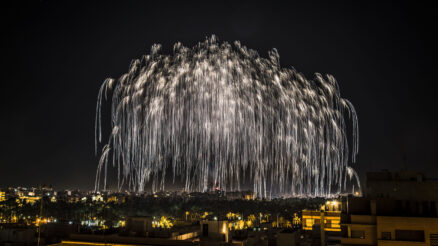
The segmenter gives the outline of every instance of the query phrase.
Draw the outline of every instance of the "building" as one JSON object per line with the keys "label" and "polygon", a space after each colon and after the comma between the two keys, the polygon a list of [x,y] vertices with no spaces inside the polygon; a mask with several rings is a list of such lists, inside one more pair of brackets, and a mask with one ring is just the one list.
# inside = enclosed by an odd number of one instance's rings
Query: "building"
{"label": "building", "polygon": [[126,195],[125,195],[122,193],[115,193],[108,195],[106,198],[106,202],[110,203],[111,202],[119,204],[127,202],[126,201]]}
{"label": "building", "polygon": [[436,204],[438,201],[438,192],[433,192],[438,186],[438,181],[432,180],[427,180],[424,174],[417,172],[394,172],[382,171],[382,172],[367,173],[366,197],[361,198],[349,196],[344,203],[341,216],[342,220],[341,226],[342,232],[342,237],[341,241],[342,245],[434,245],[438,245],[438,212]]}
{"label": "building", "polygon": [[4,191],[0,191],[0,202],[5,201],[6,200],[6,196]]}
{"label": "building", "polygon": [[416,201],[438,201],[438,180],[432,179],[428,179],[424,173],[412,171],[406,171],[390,172],[386,170],[379,172],[369,172],[366,176],[366,186],[365,192],[366,196],[379,197],[389,197],[395,199],[409,201],[407,200]]}
{"label": "building", "polygon": [[203,220],[205,221],[200,221],[201,231],[201,240],[204,241],[213,241],[228,242],[229,240],[229,230],[228,221],[208,220]]}
{"label": "building", "polygon": [[438,218],[407,217],[399,217],[377,216],[377,231],[378,245],[425,245],[438,246]]}
{"label": "building", "polygon": [[342,217],[342,225],[341,223],[342,235],[341,241],[342,245],[377,245],[377,239],[376,208],[376,201],[370,202],[363,198],[356,198],[348,197],[344,208],[344,212],[341,217]]}
{"label": "building", "polygon": [[199,225],[191,226],[193,225],[180,227],[176,229],[164,228],[153,228],[153,217],[145,216],[143,217],[129,217],[127,218],[125,230],[119,233],[113,233],[103,234],[73,233],[69,235],[68,240],[64,240],[60,243],[55,245],[64,245],[68,246],[75,245],[142,245],[155,245],[159,246],[168,245],[192,246],[199,245],[199,239],[195,240],[199,235]]}
{"label": "building", "polygon": [[18,194],[17,203],[21,203],[19,204],[26,203],[33,204],[38,201],[41,197],[40,196],[36,196],[35,192],[19,192]]}
{"label": "building", "polygon": [[128,217],[126,221],[126,230],[130,232],[132,234],[139,235],[143,235],[147,236],[149,232],[151,232],[153,228],[152,226],[152,222],[153,218],[150,216],[146,216],[142,217]]}
{"label": "building", "polygon": [[[406,207],[407,202],[404,203],[394,199],[388,198],[357,198],[349,197],[347,201],[348,205],[342,217],[342,228],[343,236],[341,240],[343,245],[438,245],[438,219],[431,210],[418,207],[414,211],[411,207]],[[405,207],[400,205],[405,203]]]}
{"label": "building", "polygon": [[309,231],[313,230],[315,226],[321,226],[321,221],[324,220],[324,231],[335,231],[340,232],[341,230],[340,224],[341,220],[341,210],[342,202],[335,200],[332,201],[327,201],[326,204],[321,207],[321,210],[302,210],[302,228]]}

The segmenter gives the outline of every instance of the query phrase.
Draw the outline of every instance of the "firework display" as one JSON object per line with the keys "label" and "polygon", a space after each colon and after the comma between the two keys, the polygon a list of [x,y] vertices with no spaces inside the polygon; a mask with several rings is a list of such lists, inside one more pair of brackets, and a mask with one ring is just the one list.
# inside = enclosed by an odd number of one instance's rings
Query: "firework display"
{"label": "firework display", "polygon": [[350,160],[354,163],[358,148],[358,121],[354,106],[347,100],[342,98],[335,78],[330,75],[323,76],[317,73],[311,81],[292,68],[281,68],[279,55],[275,49],[269,52],[269,58],[263,58],[255,51],[247,48],[236,41],[232,44],[219,41],[213,36],[191,48],[184,47],[181,43],[176,43],[172,54],[160,54],[160,45],[152,46],[150,53],[132,62],[128,72],[116,80],[106,79],[98,94],[96,121],[96,149],[102,147],[101,113],[104,99],[111,101],[111,132],[103,147],[97,170],[95,190],[107,189],[108,167],[116,168],[118,188],[126,187],[134,192],[143,192],[149,183],[153,191],[162,190],[168,182],[177,181],[182,183],[185,191],[207,191],[213,186],[225,191],[239,190],[244,180],[249,180],[258,197],[268,197],[273,193],[295,196],[312,197],[328,197],[342,193],[352,193],[351,184],[361,187],[357,175],[349,165]]}

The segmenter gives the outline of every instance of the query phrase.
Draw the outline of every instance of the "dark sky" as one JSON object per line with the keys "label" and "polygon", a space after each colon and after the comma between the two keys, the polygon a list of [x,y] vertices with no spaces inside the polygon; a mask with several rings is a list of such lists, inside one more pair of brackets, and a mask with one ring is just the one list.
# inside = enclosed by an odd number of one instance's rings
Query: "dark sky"
{"label": "dark sky", "polygon": [[309,78],[316,72],[333,74],[337,78],[343,97],[352,101],[358,113],[360,130],[360,150],[357,163],[353,165],[362,178],[367,171],[385,169],[398,170],[402,168],[421,170],[433,177],[438,177],[438,167],[436,159],[437,133],[435,76],[437,53],[436,25],[437,11],[436,6],[403,4],[398,1],[385,3],[368,1],[356,6],[356,1],[325,3],[296,2],[288,5],[281,3],[258,4],[233,1],[211,1],[207,4],[184,1],[121,1],[114,3],[107,1],[48,1],[20,2],[9,1],[1,7],[2,58],[1,92],[0,187],[51,184],[58,188],[92,188],[98,159],[94,154],[94,122],[96,98],[101,83],[108,77],[117,78],[127,71],[131,60],[149,52],[152,43],[162,43],[166,52],[179,40],[186,46],[192,46],[214,33],[223,41],[239,40],[248,47],[257,50],[264,58],[272,47],[278,49],[283,67],[293,66]]}

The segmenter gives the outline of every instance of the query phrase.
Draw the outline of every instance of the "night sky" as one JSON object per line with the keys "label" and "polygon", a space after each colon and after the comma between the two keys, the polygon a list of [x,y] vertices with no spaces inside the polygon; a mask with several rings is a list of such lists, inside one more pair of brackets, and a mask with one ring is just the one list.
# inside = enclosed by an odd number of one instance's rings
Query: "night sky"
{"label": "night sky", "polygon": [[437,31],[437,10],[436,6],[372,2],[355,6],[352,1],[323,4],[304,1],[288,5],[281,3],[258,4],[221,1],[206,3],[191,3],[156,1],[120,1],[114,4],[107,1],[50,1],[18,2],[9,1],[1,7],[1,60],[1,94],[0,187],[15,186],[37,186],[41,184],[51,184],[57,189],[70,188],[93,189],[98,157],[94,155],[94,123],[96,100],[100,86],[106,77],[117,78],[127,71],[131,60],[149,52],[152,43],[163,44],[163,53],[169,53],[174,43],[180,41],[186,46],[193,46],[212,34],[216,34],[220,41],[240,40],[243,45],[256,50],[265,58],[269,49],[278,48],[282,67],[292,66],[310,78],[316,72],[333,74],[339,83],[342,97],[349,99],[355,106],[359,117],[360,137],[360,149],[357,163],[352,165],[363,178],[367,171],[386,169],[394,170],[409,169],[424,171],[431,177],[438,177],[437,153],[436,80],[437,39],[433,37]]}

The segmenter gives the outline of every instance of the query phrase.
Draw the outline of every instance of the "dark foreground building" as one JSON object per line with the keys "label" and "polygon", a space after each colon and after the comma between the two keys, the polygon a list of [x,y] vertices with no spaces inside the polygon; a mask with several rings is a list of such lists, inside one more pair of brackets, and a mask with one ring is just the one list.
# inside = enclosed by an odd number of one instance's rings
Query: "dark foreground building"
{"label": "dark foreground building", "polygon": [[437,206],[438,200],[438,181],[426,178],[424,174],[419,172],[404,171],[396,172],[383,171],[379,172],[368,173],[365,193],[365,197],[348,197],[344,203],[341,216],[342,245],[376,245],[383,246],[396,245],[400,246],[409,245],[421,246],[423,245],[438,246],[438,210]]}

